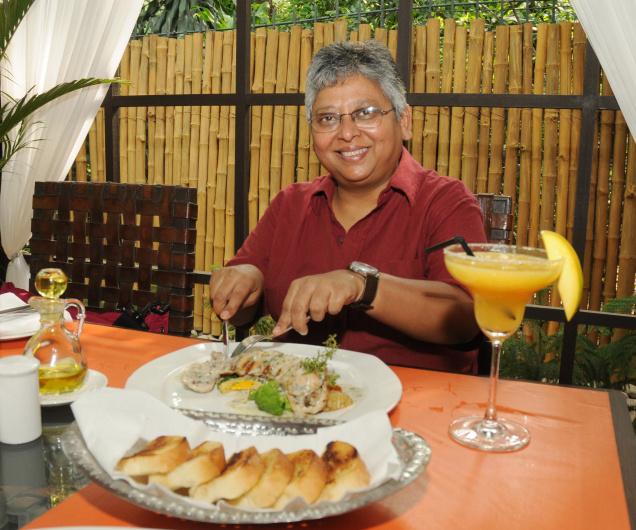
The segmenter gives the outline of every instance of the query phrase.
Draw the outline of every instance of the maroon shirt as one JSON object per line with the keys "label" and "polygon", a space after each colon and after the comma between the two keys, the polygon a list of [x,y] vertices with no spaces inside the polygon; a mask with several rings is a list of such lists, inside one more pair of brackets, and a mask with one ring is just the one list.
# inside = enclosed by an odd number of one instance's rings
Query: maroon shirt
{"label": "maroon shirt", "polygon": [[[423,169],[404,148],[400,162],[389,184],[379,197],[377,207],[346,232],[334,216],[331,206],[336,184],[331,176],[322,176],[309,183],[296,183],[285,188],[277,195],[229,265],[251,263],[264,273],[264,311],[277,319],[291,281],[299,277],[346,268],[354,259],[375,266],[382,272],[405,278],[435,280],[458,285],[445,269],[442,250],[425,255],[424,248],[462,234],[469,243],[486,241],[481,211],[475,198],[459,180],[438,175],[435,171]],[[336,333],[340,348],[373,354],[388,363],[451,371],[470,372],[475,370],[476,352],[459,350],[419,341],[377,321],[361,311],[345,310],[335,317],[328,315],[323,323],[309,322],[309,335],[302,337],[292,332],[285,337],[286,341],[321,344],[329,333]]]}

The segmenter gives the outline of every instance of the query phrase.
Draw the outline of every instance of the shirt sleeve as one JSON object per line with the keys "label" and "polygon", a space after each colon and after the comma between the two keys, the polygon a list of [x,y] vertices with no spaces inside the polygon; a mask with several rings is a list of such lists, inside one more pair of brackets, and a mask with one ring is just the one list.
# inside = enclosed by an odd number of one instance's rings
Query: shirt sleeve
{"label": "shirt sleeve", "polygon": [[[460,180],[452,180],[436,194],[429,224],[430,229],[427,246],[431,246],[450,239],[456,236],[462,236],[469,243],[486,242],[487,240],[483,224],[483,216],[478,203],[474,196]],[[458,286],[466,291],[465,287],[451,276],[444,263],[443,250],[432,251],[428,256],[425,274],[427,279],[439,281]]]}
{"label": "shirt sleeve", "polygon": [[229,266],[243,264],[250,264],[255,266],[266,276],[269,264],[269,252],[272,247],[277,228],[281,210],[284,202],[285,192],[281,191],[272,201],[259,221],[256,226],[250,233],[238,251],[235,257],[231,258],[225,265]]}

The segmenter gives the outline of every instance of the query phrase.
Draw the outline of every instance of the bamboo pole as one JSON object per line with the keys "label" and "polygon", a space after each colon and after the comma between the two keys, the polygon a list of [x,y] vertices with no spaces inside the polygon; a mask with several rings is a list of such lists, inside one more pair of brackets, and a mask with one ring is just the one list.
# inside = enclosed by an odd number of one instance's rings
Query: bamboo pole
{"label": "bamboo pole", "polygon": [[[503,193],[511,197],[514,206],[516,203],[517,168],[519,153],[520,129],[520,124],[521,112],[519,108],[512,108],[508,110],[508,119],[506,135],[506,143],[503,188]],[[509,67],[509,72],[508,89],[509,93],[516,94],[521,93],[523,87],[522,72],[523,42],[523,28],[519,25],[510,26]]]}
{"label": "bamboo pole", "polygon": [[97,160],[96,171],[97,182],[105,182],[105,132],[104,109],[100,108],[97,113],[96,120],[97,128],[96,126],[97,145],[96,158]]}
{"label": "bamboo pole", "polygon": [[352,42],[357,42],[360,40],[359,37],[359,32],[356,30],[352,30],[349,35],[349,40]]}
{"label": "bamboo pole", "polygon": [[[569,163],[571,130],[571,111],[567,109],[559,109],[559,131],[556,204],[556,221],[555,228],[558,233],[565,236],[566,230],[569,184]],[[560,87],[559,94],[564,95],[571,95],[572,64],[571,62],[572,52],[571,36],[572,32],[572,23],[562,21],[559,25],[560,35]]]}
{"label": "bamboo pole", "polygon": [[[284,129],[285,133],[283,137],[282,154],[281,188],[288,186],[294,182],[295,162],[295,154],[297,142],[297,126],[299,117],[298,106],[285,106],[284,111]],[[291,27],[290,33],[289,52],[287,64],[286,85],[286,91],[289,93],[298,93],[299,89],[299,79],[300,57],[301,40],[302,28],[297,25]],[[337,21],[336,26],[336,39],[342,36],[340,27]],[[344,29],[346,33],[346,21],[344,21]],[[304,116],[301,115],[299,119],[304,120]]]}
{"label": "bamboo pole", "polygon": [[619,257],[619,272],[617,286],[617,297],[621,298],[633,295],[634,291],[634,279],[636,272],[636,144],[631,134],[629,140],[628,160],[624,196],[623,217],[621,237]]}
{"label": "bamboo pole", "polygon": [[[491,109],[486,107],[480,108],[479,135],[479,145],[477,171],[476,186],[477,193],[483,193],[487,191],[489,152],[489,142],[491,118]],[[482,93],[487,94],[492,93],[493,67],[494,37],[494,32],[486,32],[484,38],[483,64],[482,71]]]}
{"label": "bamboo pole", "polygon": [[[182,186],[190,186],[190,181],[189,171],[190,167],[190,146],[192,131],[192,112],[193,108],[189,106],[183,107],[183,116],[181,146],[181,155],[180,182]],[[194,34],[186,34],[184,38],[184,63],[183,86],[184,94],[192,94],[192,76],[193,44]]]}
{"label": "bamboo pole", "polygon": [[[164,171],[166,139],[166,107],[160,106],[155,109],[156,118],[155,139],[155,159],[154,163],[155,169],[155,184],[164,184],[165,180],[165,171]],[[168,57],[168,39],[165,37],[159,37],[156,46],[157,61],[156,84],[156,91],[157,95],[166,95],[166,77]]]}
{"label": "bamboo pole", "polygon": [[388,47],[388,33],[386,28],[380,27],[376,27],[374,34],[374,39],[379,42]]}
{"label": "bamboo pole", "polygon": [[[251,231],[255,227],[258,220],[259,180],[260,136],[262,113],[262,106],[251,106],[251,115],[250,158],[250,183],[248,197],[249,227]],[[263,93],[264,85],[265,51],[267,33],[265,28],[257,28],[255,33],[254,52],[255,59],[254,76],[252,83],[252,93]]]}
{"label": "bamboo pole", "polygon": [[[262,115],[260,135],[260,140],[261,146],[259,160],[259,199],[258,216],[260,220],[269,204],[270,196],[270,167],[272,144],[273,112],[273,106],[264,106],[262,110]],[[278,50],[278,31],[274,29],[268,29],[267,34],[265,61],[264,84],[264,93],[273,93],[276,86],[277,58]]]}
{"label": "bamboo pole", "polygon": [[[487,192],[500,194],[503,166],[503,152],[504,134],[505,112],[503,108],[493,108],[491,112],[491,125],[492,129],[491,138],[491,154],[488,172],[488,181]],[[493,94],[502,94],[506,92],[508,71],[509,26],[497,26],[495,36],[495,52],[494,67]]]}
{"label": "bamboo pole", "polygon": [[391,29],[388,33],[388,42],[387,46],[394,61],[396,60],[397,56],[397,52],[398,32],[397,30]]}
{"label": "bamboo pole", "polygon": [[[230,113],[229,106],[223,106],[220,113],[219,128],[219,146],[217,168],[217,180],[214,209],[215,222],[214,227],[214,264],[223,264],[225,252],[225,212],[227,205],[228,176]],[[223,52],[221,86],[222,94],[231,92],[233,53],[234,31],[224,31],[223,36]]]}
{"label": "bamboo pole", "polygon": [[[455,42],[456,23],[454,19],[447,18],[444,22],[444,32],[443,55],[441,79],[441,93],[452,93],[453,79],[453,62]],[[438,132],[437,161],[437,171],[443,175],[449,175],[450,127],[450,107],[439,107]]]}
{"label": "bamboo pole", "polygon": [[[541,211],[540,228],[552,230],[554,226],[554,214],[555,190],[557,167],[558,125],[559,113],[554,109],[546,109],[544,116],[544,147],[543,174],[544,178],[541,196]],[[548,35],[546,69],[546,94],[558,94],[559,88],[559,26],[551,23],[548,28]]]}
{"label": "bamboo pole", "polygon": [[[308,176],[310,180],[321,174],[321,165],[313,148],[313,138],[310,134],[309,139],[310,148],[309,151]],[[324,24],[320,23],[316,23],[314,26],[313,41],[313,54],[317,53],[324,45]],[[371,39],[371,30],[369,25],[368,30],[369,34],[366,40]]]}
{"label": "bamboo pole", "polygon": [[[272,133],[271,154],[270,171],[270,193],[269,202],[281,190],[282,170],[283,136],[285,113],[285,106],[274,106]],[[290,32],[278,32],[278,46],[277,65],[275,85],[275,92],[282,93],[286,92],[287,77],[289,54]]]}
{"label": "bamboo pole", "polygon": [[[128,130],[128,108],[122,107],[118,109],[119,129],[119,153],[120,183],[128,183],[128,161],[127,156],[128,138],[127,134]],[[119,75],[123,81],[127,81],[118,86],[120,96],[127,96],[129,93],[130,67],[130,52],[131,48],[130,43],[125,48],[120,65]],[[86,160],[84,146],[79,152],[84,154],[84,164]],[[78,170],[80,169],[76,161],[76,166]],[[81,173],[78,171],[78,180]]]}
{"label": "bamboo pole", "polygon": [[[586,47],[586,36],[580,24],[574,24],[573,39],[573,54],[572,93],[576,95],[583,95],[585,51]],[[574,110],[572,113],[572,121],[570,147],[569,186],[571,190],[576,190],[580,144],[581,114],[581,110]],[[569,193],[568,208],[568,214],[566,224],[567,239],[572,240],[573,236],[575,201],[576,194],[572,191]]]}
{"label": "bamboo pole", "polygon": [[[479,111],[478,107],[467,107],[465,111],[464,126],[464,135],[462,149],[461,179],[470,191],[476,191],[475,183],[477,174],[478,152],[478,130]],[[468,93],[479,93],[481,86],[481,74],[485,27],[483,19],[475,19],[472,23],[470,28],[468,52],[467,78],[466,89]]]}
{"label": "bamboo pole", "polygon": [[[235,248],[235,203],[236,173],[235,154],[236,132],[236,107],[232,106],[230,110],[229,141],[228,164],[228,179],[225,218],[225,244],[224,263],[234,256]],[[236,92],[236,32],[234,32],[232,43],[232,66],[229,74],[230,80],[229,92]]]}
{"label": "bamboo pole", "polygon": [[[156,115],[156,111],[155,107],[151,106],[147,108],[147,165],[146,180],[149,184],[155,182],[155,153]],[[157,45],[158,35],[148,35],[149,47],[148,86],[148,95],[156,95],[157,61]]]}
{"label": "bamboo pole", "polygon": [[[636,235],[635,231],[636,223],[636,144],[631,134],[628,137],[628,158],[626,174],[626,179],[623,197],[623,214],[618,263],[618,272],[616,297],[623,298],[634,294],[634,282],[636,274]],[[625,335],[625,330],[617,329],[612,336],[613,340],[617,340]]]}
{"label": "bamboo pole", "polygon": [[[175,185],[181,185],[182,181],[182,150],[183,136],[184,110],[183,106],[176,106],[174,114],[174,130],[173,153],[173,176],[172,183]],[[176,44],[175,75],[175,94],[184,94],[185,45],[185,39],[177,39]]]}
{"label": "bamboo pole", "polygon": [[97,182],[97,151],[98,147],[97,136],[97,120],[94,120],[89,130],[88,137],[88,142],[89,162],[91,171],[90,174],[90,182]]}
{"label": "bamboo pole", "polygon": [[[599,154],[597,174],[596,203],[595,207],[591,278],[590,285],[589,310],[599,310],[601,306],[601,300],[602,286],[605,267],[607,247],[607,234],[609,187],[612,146],[612,137],[615,111],[603,110],[600,114],[600,133]],[[611,95],[607,77],[603,74],[602,95]]]}
{"label": "bamboo pole", "polygon": [[358,33],[358,39],[360,42],[364,42],[371,39],[371,26],[368,24],[359,24]]}
{"label": "bamboo pole", "polygon": [[[530,208],[528,239],[528,246],[537,246],[540,214],[540,199],[542,175],[542,137],[543,109],[532,109],[532,138],[531,171]],[[547,24],[539,24],[537,29],[533,91],[534,94],[542,94],[544,89],[544,78],[547,53]]]}
{"label": "bamboo pole", "polygon": [[582,299],[584,308],[588,307],[592,258],[593,246],[593,235],[594,231],[593,224],[594,220],[597,184],[597,175],[599,158],[598,143],[599,139],[598,120],[596,120],[595,125],[593,144],[594,148],[592,164],[591,177],[589,188],[589,197],[588,212],[586,224],[585,246],[582,266],[584,283]]}
{"label": "bamboo pole", "polygon": [[[297,175],[297,182],[304,182],[309,180],[309,153],[311,145],[309,129],[309,125],[306,119],[306,110],[303,105],[299,110],[299,119]],[[301,36],[301,49],[299,87],[300,91],[304,92],[305,87],[306,71],[311,61],[312,53],[312,36],[310,30],[304,29]]]}
{"label": "bamboo pole", "polygon": [[[201,129],[201,106],[191,106],[191,111],[190,142],[188,156],[188,186],[194,188],[198,188],[198,184],[199,168],[198,170]],[[192,33],[191,64],[191,94],[201,94],[203,66],[203,32]]]}
{"label": "bamboo pole", "polygon": [[[136,136],[136,119],[137,107],[129,107],[127,110],[127,145],[126,149],[128,182],[133,183],[137,182],[136,175],[136,156],[135,152]],[[128,86],[128,95],[137,95],[138,78],[141,60],[141,40],[134,40],[129,43],[130,49],[130,83]]]}
{"label": "bamboo pole", "polygon": [[[209,136],[210,106],[199,107],[199,129],[195,145],[195,134],[191,142],[190,164],[190,177],[194,174],[197,193],[197,204],[203,206],[197,209],[195,254],[195,270],[202,271],[205,267],[205,228],[207,224],[205,205],[207,201],[207,168]],[[212,50],[212,31],[207,31],[205,35],[205,50],[203,46],[203,34],[198,34],[193,43],[193,93],[209,93],[211,86]],[[210,330],[209,320],[210,316],[208,311],[206,316],[207,298],[204,292],[204,286],[200,284],[195,284],[194,303],[194,327],[208,334]],[[196,157],[196,173],[193,173],[192,160]]]}
{"label": "bamboo pole", "polygon": [[[214,262],[215,213],[214,208],[216,199],[217,179],[220,106],[215,106],[211,108],[209,132],[208,159],[207,164],[206,205],[205,254],[205,271],[213,271],[216,265],[220,267],[223,264]],[[210,77],[211,85],[211,93],[217,94],[221,92],[221,71],[223,56],[223,32],[215,31],[213,35],[213,64]],[[203,329],[204,333],[220,334],[220,322],[217,316],[212,312],[209,304],[204,304],[204,312]],[[204,294],[209,300],[209,286],[204,286]]]}
{"label": "bamboo pole", "polygon": [[622,201],[625,189],[627,141],[627,126],[622,112],[617,110],[615,120],[613,153],[612,160],[611,191],[607,237],[607,248],[605,264],[605,276],[603,296],[605,302],[616,297],[616,288],[621,219]]}
{"label": "bamboo pole", "polygon": [[[530,198],[532,161],[531,157],[532,131],[532,109],[522,109],[521,114],[519,179],[519,189],[517,205],[517,245],[527,245],[528,227],[530,212]],[[526,23],[523,27],[522,81],[524,94],[532,94],[533,70],[533,58],[534,54],[533,43],[533,27],[531,23]]]}
{"label": "bamboo pole", "polygon": [[76,157],[75,162],[75,180],[79,182],[87,182],[87,166],[86,145],[85,141],[81,146]]}
{"label": "bamboo pole", "polygon": [[[415,49],[413,65],[414,69],[414,74],[412,80],[412,90],[417,93],[425,92],[426,44],[426,30],[425,26],[416,26],[414,44]],[[412,125],[413,129],[411,145],[411,153],[418,162],[422,163],[423,147],[424,109],[420,106],[414,106],[412,113]]]}
{"label": "bamboo pole", "polygon": [[[164,178],[165,185],[173,185],[174,134],[175,126],[175,106],[170,106],[165,108],[165,115],[166,119],[165,128],[165,135]],[[166,94],[174,94],[176,77],[175,69],[176,57],[176,39],[168,38],[167,43],[166,87]]]}
{"label": "bamboo pole", "polygon": [[[334,26],[334,41],[338,42],[347,41],[347,22],[346,18],[341,18],[336,20]],[[294,39],[292,34],[291,40],[295,40]],[[289,50],[292,51],[291,45]],[[293,34],[293,26],[292,28],[292,32]]]}
{"label": "bamboo pole", "polygon": [[[449,166],[448,175],[456,178],[460,178],[461,172],[462,160],[461,155],[462,151],[463,127],[465,111],[464,107],[453,107],[451,111],[450,145],[449,150]],[[465,27],[457,25],[455,35],[454,72],[453,93],[464,93],[466,80],[466,49],[467,31]]]}
{"label": "bamboo pole", "polygon": [[334,22],[324,23],[323,30],[323,46],[331,45],[334,41]]}
{"label": "bamboo pole", "polygon": [[[143,107],[138,107],[136,115],[135,152],[135,183],[146,183],[146,146],[147,142],[146,127],[147,108]],[[144,95],[148,93],[149,46],[149,38],[144,36],[142,43],[137,94]]]}
{"label": "bamboo pole", "polygon": [[[440,87],[440,65],[439,60],[440,38],[440,21],[437,19],[428,19],[426,26],[427,41],[426,44],[426,91],[430,93],[439,93]],[[436,168],[436,156],[438,136],[438,107],[427,106],[425,110],[424,130],[423,153],[422,162],[425,167]]]}

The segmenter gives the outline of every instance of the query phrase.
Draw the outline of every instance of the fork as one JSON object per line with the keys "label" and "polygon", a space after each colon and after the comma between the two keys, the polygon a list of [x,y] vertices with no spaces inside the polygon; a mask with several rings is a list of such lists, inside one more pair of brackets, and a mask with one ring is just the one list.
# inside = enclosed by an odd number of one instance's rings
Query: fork
{"label": "fork", "polygon": [[[264,335],[263,334],[251,335],[242,340],[237,346],[234,351],[229,354],[229,358],[232,358],[242,353],[251,348],[259,342],[264,341],[268,341],[272,339],[283,335],[292,330],[292,326],[290,325],[285,329],[275,335],[270,334]],[[308,322],[311,318],[307,315],[306,321]]]}

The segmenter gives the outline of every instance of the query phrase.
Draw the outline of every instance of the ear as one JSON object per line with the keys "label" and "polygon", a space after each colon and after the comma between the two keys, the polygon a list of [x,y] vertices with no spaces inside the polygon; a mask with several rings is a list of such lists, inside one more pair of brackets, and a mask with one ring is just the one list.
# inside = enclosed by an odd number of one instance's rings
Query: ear
{"label": "ear", "polygon": [[399,121],[402,134],[402,140],[407,141],[411,139],[412,135],[412,111],[411,106],[407,105],[402,114]]}

